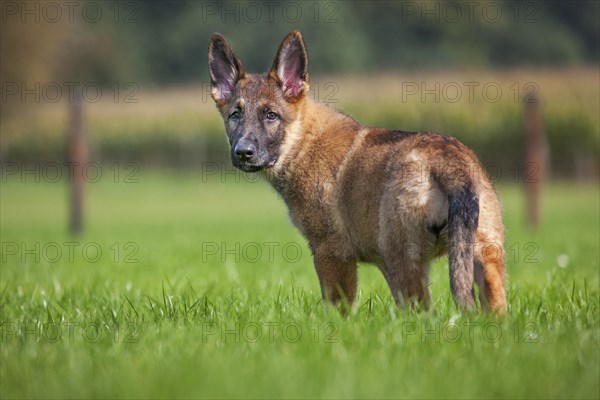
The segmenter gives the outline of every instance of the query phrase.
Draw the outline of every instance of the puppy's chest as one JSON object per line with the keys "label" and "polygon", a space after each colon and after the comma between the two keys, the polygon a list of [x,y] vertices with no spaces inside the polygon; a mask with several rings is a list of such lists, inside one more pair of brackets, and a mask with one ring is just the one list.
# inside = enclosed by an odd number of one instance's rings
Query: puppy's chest
{"label": "puppy's chest", "polygon": [[334,182],[314,180],[309,183],[295,181],[291,179],[280,183],[276,188],[288,207],[292,221],[309,240],[319,240],[339,234],[340,229],[338,216],[335,208],[334,193]]}

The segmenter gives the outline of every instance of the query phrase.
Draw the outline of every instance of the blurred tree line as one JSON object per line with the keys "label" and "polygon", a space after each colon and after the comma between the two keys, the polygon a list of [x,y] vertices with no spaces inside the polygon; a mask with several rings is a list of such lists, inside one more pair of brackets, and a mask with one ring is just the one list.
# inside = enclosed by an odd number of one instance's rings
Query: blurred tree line
{"label": "blurred tree line", "polygon": [[281,38],[292,29],[301,28],[308,43],[312,71],[320,73],[353,73],[395,69],[412,70],[426,68],[494,67],[566,65],[598,62],[598,40],[600,3],[596,1],[355,1],[272,1],[122,1],[82,2],[70,12],[62,6],[60,19],[44,2],[2,2],[2,55],[1,60],[2,81],[86,80],[108,85],[115,81],[133,81],[143,84],[167,84],[207,80],[206,51],[210,34],[217,31],[228,37],[247,68],[252,71],[263,71],[267,68]]}

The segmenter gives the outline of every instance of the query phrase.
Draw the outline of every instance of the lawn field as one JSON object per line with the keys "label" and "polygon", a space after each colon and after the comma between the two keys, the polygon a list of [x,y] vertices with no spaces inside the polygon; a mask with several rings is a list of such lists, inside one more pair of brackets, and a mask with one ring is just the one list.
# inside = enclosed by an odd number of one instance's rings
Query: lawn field
{"label": "lawn field", "polygon": [[551,184],[544,190],[543,225],[535,232],[525,229],[521,186],[499,184],[498,189],[504,207],[507,237],[509,317],[499,320],[484,315],[460,316],[450,298],[446,258],[432,265],[431,284],[435,312],[399,312],[380,273],[371,265],[359,269],[359,295],[352,312],[345,316],[322,306],[317,278],[306,243],[290,223],[283,203],[266,183],[231,172],[225,175],[141,170],[129,180],[107,168],[98,182],[87,184],[85,234],[77,239],[67,235],[68,193],[67,183],[10,176],[1,183],[0,347],[0,396],[4,398],[241,398],[600,398],[599,186],[595,185]]}

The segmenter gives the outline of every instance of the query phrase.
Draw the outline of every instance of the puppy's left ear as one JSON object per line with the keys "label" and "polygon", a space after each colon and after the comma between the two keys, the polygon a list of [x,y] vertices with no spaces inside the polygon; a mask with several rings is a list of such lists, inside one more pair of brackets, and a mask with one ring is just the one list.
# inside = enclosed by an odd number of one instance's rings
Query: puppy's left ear
{"label": "puppy's left ear", "polygon": [[304,97],[308,92],[309,88],[308,81],[308,57],[303,39],[301,33],[297,30],[289,33],[283,40],[279,48],[272,67],[269,73],[269,78],[275,80],[280,86],[286,99],[291,102],[297,101]]}

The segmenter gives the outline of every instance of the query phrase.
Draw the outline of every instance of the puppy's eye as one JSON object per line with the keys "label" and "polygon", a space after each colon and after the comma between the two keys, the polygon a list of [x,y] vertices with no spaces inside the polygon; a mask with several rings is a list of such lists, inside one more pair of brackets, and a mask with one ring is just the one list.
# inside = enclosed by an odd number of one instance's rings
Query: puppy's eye
{"label": "puppy's eye", "polygon": [[234,111],[234,112],[230,114],[229,118],[235,120],[239,119],[240,118],[240,114],[239,111]]}
{"label": "puppy's eye", "polygon": [[279,118],[278,114],[272,111],[270,111],[266,113],[266,119],[272,121],[273,121]]}

